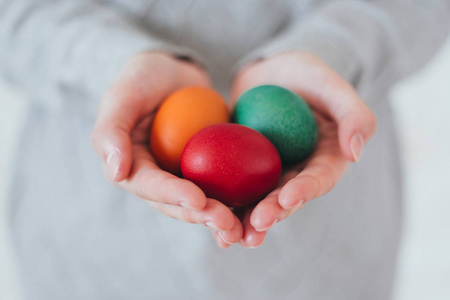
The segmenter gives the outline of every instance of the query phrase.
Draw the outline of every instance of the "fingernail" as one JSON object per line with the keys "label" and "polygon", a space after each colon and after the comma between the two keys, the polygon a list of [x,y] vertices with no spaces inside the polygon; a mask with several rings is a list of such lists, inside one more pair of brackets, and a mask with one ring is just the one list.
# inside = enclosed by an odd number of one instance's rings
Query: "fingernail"
{"label": "fingernail", "polygon": [[250,246],[243,240],[245,239],[241,239],[240,242],[240,244],[244,247],[251,249],[255,249],[261,246],[262,244],[262,243],[258,245],[254,246]]}
{"label": "fingernail", "polygon": [[211,221],[208,221],[204,223],[205,226],[212,229],[219,230],[217,226]]}
{"label": "fingernail", "polygon": [[220,237],[222,240],[223,241],[228,244],[230,245],[234,244],[230,242],[225,239],[222,232],[220,231],[218,231],[218,233]]}
{"label": "fingernail", "polygon": [[251,249],[255,249],[260,247],[262,244],[255,246],[248,246],[247,248]]}
{"label": "fingernail", "polygon": [[273,223],[269,226],[265,228],[259,229],[255,228],[256,231],[261,232],[267,231],[278,222],[278,219],[275,219]]}
{"label": "fingernail", "polygon": [[358,161],[362,153],[363,146],[364,142],[363,138],[361,134],[354,134],[350,141],[350,146],[355,162]]}
{"label": "fingernail", "polygon": [[285,209],[290,209],[294,207],[295,207],[300,204],[303,200],[299,201],[294,200],[293,202],[287,205],[285,204],[281,206]]}
{"label": "fingernail", "polygon": [[254,245],[252,246],[247,246],[247,248],[251,249],[255,249],[260,247],[263,243],[260,244],[255,246]]}
{"label": "fingernail", "polygon": [[117,150],[113,150],[108,155],[106,160],[107,172],[111,180],[115,181],[117,177],[120,164],[121,160],[121,156],[119,152]]}

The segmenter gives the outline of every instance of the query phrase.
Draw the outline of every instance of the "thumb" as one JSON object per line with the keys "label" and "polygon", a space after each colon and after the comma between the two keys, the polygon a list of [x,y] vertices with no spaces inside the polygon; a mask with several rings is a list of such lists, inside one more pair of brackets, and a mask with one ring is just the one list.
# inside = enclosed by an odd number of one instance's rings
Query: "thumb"
{"label": "thumb", "polygon": [[103,128],[101,129],[94,129],[91,139],[92,144],[97,153],[99,154],[103,162],[103,168],[105,176],[111,181],[115,182],[119,182],[125,179],[130,172],[132,159],[132,149],[130,137],[124,133],[120,128]]}
{"label": "thumb", "polygon": [[340,147],[342,152],[347,159],[354,162],[358,161],[362,154],[365,145],[375,132],[376,128],[376,119],[373,113],[362,103],[348,109],[348,111],[337,119],[338,125],[338,134]]}
{"label": "thumb", "polygon": [[164,94],[157,89],[153,89],[154,93],[151,98],[135,88],[133,85],[126,81],[119,81],[114,83],[102,99],[99,109],[96,123],[91,136],[91,142],[94,149],[101,158],[103,162],[103,167],[105,175],[110,181],[119,182],[127,178],[130,172],[133,160],[132,147],[132,132],[138,123],[147,115],[153,112],[155,108]]}
{"label": "thumb", "polygon": [[[103,170],[106,178],[114,182],[119,182],[127,178],[131,168],[132,162],[132,150],[131,131],[139,117],[136,113],[132,114],[126,113],[127,107],[124,107],[125,101],[121,101],[112,95],[107,95],[103,100],[99,110],[97,121],[91,135],[91,142],[94,149],[101,158],[103,163]],[[127,111],[130,112],[130,106]]]}
{"label": "thumb", "polygon": [[345,80],[335,73],[330,72],[329,82],[333,82],[332,89],[324,89],[317,93],[320,102],[325,105],[327,113],[334,119],[338,126],[338,136],[340,148],[345,158],[354,162],[358,161],[362,154],[363,148],[376,131],[376,118],[374,114],[359,96],[352,86]]}

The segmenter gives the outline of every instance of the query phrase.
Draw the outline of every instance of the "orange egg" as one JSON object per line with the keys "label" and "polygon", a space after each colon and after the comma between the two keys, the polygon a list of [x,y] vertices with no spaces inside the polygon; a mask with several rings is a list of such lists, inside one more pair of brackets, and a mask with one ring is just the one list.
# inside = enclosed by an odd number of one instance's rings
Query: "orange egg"
{"label": "orange egg", "polygon": [[180,163],[182,151],[189,140],[194,134],[204,128],[214,124],[225,123],[229,122],[229,114],[227,106],[224,100],[219,93],[211,89],[199,87],[190,87],[176,91],[167,98],[160,107],[155,116],[151,131],[150,140],[150,147],[151,151],[159,165],[163,169],[177,175],[181,175],[181,170]]}

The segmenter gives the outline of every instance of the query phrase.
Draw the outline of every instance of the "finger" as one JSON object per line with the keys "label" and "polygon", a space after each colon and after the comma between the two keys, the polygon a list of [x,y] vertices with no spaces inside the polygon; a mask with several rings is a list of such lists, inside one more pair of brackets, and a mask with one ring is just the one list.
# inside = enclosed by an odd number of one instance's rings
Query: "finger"
{"label": "finger", "polygon": [[317,85],[312,82],[308,85],[304,83],[292,87],[293,91],[300,95],[306,100],[313,110],[327,116],[335,121],[338,127],[338,137],[340,149],[347,160],[357,162],[361,156],[363,148],[376,131],[376,117],[359,96],[350,84],[331,69],[324,66],[319,75],[322,88],[317,88]]}
{"label": "finger", "polygon": [[[239,242],[242,239],[243,235],[243,228],[242,224],[239,219],[235,216],[234,215],[235,220],[234,227],[227,231],[218,231],[216,232],[219,239],[223,242],[228,245],[232,245]],[[219,243],[219,247],[221,243]]]}
{"label": "finger", "polygon": [[376,119],[373,113],[366,107],[354,107],[347,112],[339,121],[338,128],[339,143],[342,152],[347,159],[355,162],[359,160],[362,154],[364,146],[373,135],[376,129]]}
{"label": "finger", "polygon": [[318,63],[317,75],[320,79],[321,85],[319,89],[313,83],[307,85],[303,84],[294,88],[294,90],[308,101],[312,108],[329,116],[335,121],[338,126],[338,136],[340,148],[345,158],[351,161],[358,161],[362,153],[363,148],[376,131],[376,120],[375,116],[350,84],[333,70],[326,66]]}
{"label": "finger", "polygon": [[128,132],[118,125],[105,126],[105,124],[97,123],[91,135],[91,143],[94,149],[102,159],[104,173],[106,178],[114,182],[119,182],[126,178],[129,174],[132,162],[132,144],[130,136]]}
{"label": "finger", "polygon": [[340,148],[345,158],[354,162],[358,161],[361,156],[363,148],[376,131],[376,117],[349,83],[332,70],[324,76],[328,87],[317,91],[314,96],[318,99],[319,105],[323,104],[324,110],[334,119],[338,126],[338,136]]}
{"label": "finger", "polygon": [[305,203],[311,200],[327,193],[333,188],[345,172],[349,162],[338,152],[334,151],[337,147],[332,145],[334,139],[324,139],[320,143],[316,152],[303,170],[296,176],[292,178],[293,171],[287,173],[282,181],[289,180],[282,187],[275,190],[259,203],[254,209],[251,216],[251,223],[256,231],[267,231],[275,224],[287,218],[294,212],[302,208]]}
{"label": "finger", "polygon": [[348,166],[348,161],[340,155],[332,152],[324,154],[318,149],[318,153],[312,157],[310,161],[303,170],[295,177],[290,180],[281,188],[278,199],[280,206],[286,209],[292,208],[298,205],[302,202],[306,203],[311,200],[327,193],[333,188],[345,172]]}
{"label": "finger", "polygon": [[179,206],[196,210],[200,210],[204,208],[207,202],[206,196],[200,188],[190,181],[183,179],[164,171],[159,168],[145,146],[137,144],[133,146],[133,157],[134,157],[132,169],[127,179],[119,183],[120,186],[141,198],[152,201]]}
{"label": "finger", "polygon": [[300,209],[304,206],[305,202],[302,201],[292,208],[288,209],[283,208],[280,204],[278,199],[279,195],[280,189],[278,189],[272,193],[260,202],[254,209],[250,217],[250,222],[254,229],[259,232],[267,232],[271,228],[277,223],[280,222],[290,216],[291,214]]}
{"label": "finger", "polygon": [[218,246],[223,249],[229,248],[231,245],[223,240],[219,234],[219,231],[215,230],[212,230],[212,232],[214,239],[215,239]]}
{"label": "finger", "polygon": [[[125,179],[129,174],[132,162],[132,141],[130,136],[132,131],[140,119],[146,114],[150,114],[153,108],[147,102],[137,98],[137,92],[126,88],[122,83],[116,83],[105,96],[101,103],[96,123],[91,136],[91,142],[94,149],[103,160],[105,174],[108,179],[112,181],[119,182]],[[154,101],[159,103],[159,98]]]}
{"label": "finger", "polygon": [[278,197],[280,190],[279,188],[268,195],[266,198],[259,202],[253,210],[250,216],[250,223],[255,230],[259,232],[264,232],[269,230],[273,226],[284,218],[282,215],[286,210],[281,207],[278,201]]}
{"label": "finger", "polygon": [[229,208],[216,200],[212,199],[207,199],[207,205],[201,210],[190,210],[179,206],[166,204],[158,202],[150,202],[151,205],[160,212],[168,216],[188,223],[201,224],[211,229],[221,231],[227,231],[232,229],[235,225],[235,217]]}
{"label": "finger", "polygon": [[242,246],[249,248],[256,248],[262,245],[264,241],[267,231],[257,231],[252,225],[250,220],[252,212],[252,209],[248,209],[245,214],[242,221],[243,226],[244,230],[244,234],[240,242]]}

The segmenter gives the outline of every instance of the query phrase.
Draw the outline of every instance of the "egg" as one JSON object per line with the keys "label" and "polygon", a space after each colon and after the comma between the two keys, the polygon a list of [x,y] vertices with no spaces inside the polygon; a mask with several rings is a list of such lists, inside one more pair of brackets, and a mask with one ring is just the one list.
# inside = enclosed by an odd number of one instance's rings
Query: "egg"
{"label": "egg", "polygon": [[170,95],[162,104],[155,115],[152,126],[150,136],[150,149],[160,167],[165,170],[177,175],[181,175],[180,161],[182,152],[187,142],[195,133],[204,128],[214,124],[224,123],[229,122],[229,111],[225,102],[221,95],[212,89],[200,87],[189,87],[177,91]]}
{"label": "egg", "polygon": [[299,163],[311,154],[315,148],[318,137],[318,130],[314,115],[308,105],[300,96],[293,92],[282,87],[271,85],[262,85],[249,90],[240,96],[233,111],[233,116],[234,122],[250,127],[258,131],[268,138],[274,145],[279,152],[283,165],[291,165]]}
{"label": "egg", "polygon": [[213,125],[201,130],[190,139],[182,153],[181,164],[182,173],[185,178],[193,182],[205,192],[206,196],[220,201],[230,207],[242,207],[254,204],[262,199],[277,186],[281,173],[281,162],[277,150],[269,140],[260,133],[250,128],[237,124],[229,124]]}

